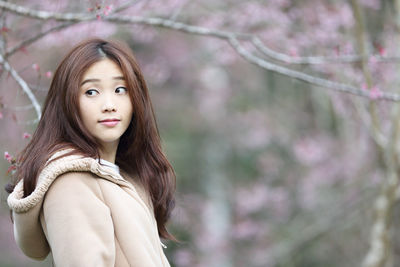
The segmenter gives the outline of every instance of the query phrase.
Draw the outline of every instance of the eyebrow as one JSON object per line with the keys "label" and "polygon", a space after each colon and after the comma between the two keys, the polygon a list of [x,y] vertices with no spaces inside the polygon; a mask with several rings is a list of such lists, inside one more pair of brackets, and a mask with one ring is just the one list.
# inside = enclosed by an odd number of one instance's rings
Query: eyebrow
{"label": "eyebrow", "polygon": [[[91,79],[87,79],[83,81],[80,85],[81,86],[82,86],[86,83],[91,82],[100,82],[100,79],[93,78]],[[116,80],[124,80],[126,79],[122,76],[116,76],[118,77],[114,77],[111,79]]]}

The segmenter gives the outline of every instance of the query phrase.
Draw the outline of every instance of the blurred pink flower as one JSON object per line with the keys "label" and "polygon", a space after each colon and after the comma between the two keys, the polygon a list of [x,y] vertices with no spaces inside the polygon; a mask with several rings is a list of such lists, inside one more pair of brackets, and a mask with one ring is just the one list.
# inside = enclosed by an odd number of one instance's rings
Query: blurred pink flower
{"label": "blurred pink flower", "polygon": [[250,188],[242,188],[237,192],[236,197],[236,204],[238,215],[245,216],[249,214],[257,212],[264,208],[268,200],[269,189],[264,185],[256,184]]}
{"label": "blurred pink flower", "polygon": [[11,29],[7,27],[2,27],[0,30],[2,33],[6,33],[10,31],[11,31]]}
{"label": "blurred pink flower", "polygon": [[12,157],[7,151],[5,152],[4,153],[4,158],[10,163],[12,163]]}
{"label": "blurred pink flower", "polygon": [[25,132],[23,135],[24,140],[25,139],[29,139],[31,136],[31,134]]}
{"label": "blurred pink flower", "polygon": [[380,91],[380,89],[376,86],[374,86],[370,91],[370,99],[374,100],[377,99],[382,96],[382,91]]}
{"label": "blurred pink flower", "polygon": [[36,63],[35,62],[32,66],[33,69],[37,71],[41,70],[40,69],[39,65]]}
{"label": "blurred pink flower", "polygon": [[376,66],[378,62],[376,56],[373,55],[369,57],[368,62],[368,63],[371,68],[375,68],[375,66]]}
{"label": "blurred pink flower", "polygon": [[4,113],[0,112],[0,119],[3,119],[3,114]]}
{"label": "blurred pink flower", "polygon": [[14,170],[16,170],[16,166],[15,165],[11,165],[7,170],[7,174],[8,174]]}
{"label": "blurred pink flower", "polygon": [[376,48],[381,56],[386,56],[387,52],[387,49],[384,47],[378,44],[377,46],[376,44]]}
{"label": "blurred pink flower", "polygon": [[292,57],[298,57],[298,51],[296,47],[290,47],[289,50],[289,55]]}
{"label": "blurred pink flower", "polygon": [[361,89],[366,91],[367,89],[368,91],[368,85],[364,82],[363,84],[362,82]]}
{"label": "blurred pink flower", "polygon": [[234,238],[239,239],[250,239],[254,237],[259,233],[261,229],[260,225],[253,220],[248,219],[243,221],[236,224],[233,229],[233,234]]}
{"label": "blurred pink flower", "polygon": [[322,160],[326,157],[328,152],[327,150],[321,142],[322,142],[322,140],[318,140],[318,141],[313,138],[309,137],[305,138],[303,138],[298,140],[294,145],[294,153],[297,159],[302,163],[306,165],[312,165]]}
{"label": "blurred pink flower", "polygon": [[45,74],[45,75],[47,78],[51,78],[52,74],[52,72],[51,71],[47,71]]}
{"label": "blurred pink flower", "polygon": [[194,256],[192,252],[187,249],[177,249],[174,255],[174,260],[176,265],[177,263],[177,266],[192,266],[194,261]]}
{"label": "blurred pink flower", "polygon": [[106,6],[105,7],[103,13],[103,14],[107,16],[108,14],[109,16],[109,12],[110,13],[112,9],[112,5],[108,5]]}

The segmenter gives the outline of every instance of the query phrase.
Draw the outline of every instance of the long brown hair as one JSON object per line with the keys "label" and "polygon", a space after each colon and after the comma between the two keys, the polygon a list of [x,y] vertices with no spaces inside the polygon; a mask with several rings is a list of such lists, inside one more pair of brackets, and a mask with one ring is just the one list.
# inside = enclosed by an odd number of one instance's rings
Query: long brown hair
{"label": "long brown hair", "polygon": [[100,145],[85,127],[79,115],[78,91],[84,72],[93,64],[105,58],[112,60],[120,67],[125,79],[133,108],[133,115],[129,127],[121,137],[117,150],[116,163],[123,170],[130,174],[135,174],[151,196],[160,237],[174,240],[173,236],[166,230],[166,224],[174,207],[175,174],[173,169],[162,150],[160,137],[152,105],[147,86],[138,64],[131,50],[126,44],[115,41],[110,41],[96,38],[83,41],[72,49],[64,58],[56,70],[47,96],[45,101],[41,119],[31,141],[18,157],[18,165],[14,183],[8,185],[6,189],[10,194],[17,182],[23,179],[24,193],[25,198],[35,190],[38,175],[51,155],[62,148],[72,148],[74,153],[79,153],[87,157],[99,158],[99,149]]}

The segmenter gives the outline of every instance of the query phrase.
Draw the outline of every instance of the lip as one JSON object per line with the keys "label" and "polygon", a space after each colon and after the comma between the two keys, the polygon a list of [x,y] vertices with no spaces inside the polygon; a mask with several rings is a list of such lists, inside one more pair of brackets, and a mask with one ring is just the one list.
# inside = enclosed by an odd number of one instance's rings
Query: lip
{"label": "lip", "polygon": [[108,119],[100,120],[99,123],[105,126],[109,127],[113,127],[117,125],[120,121],[121,120],[117,119],[111,118],[113,119]]}

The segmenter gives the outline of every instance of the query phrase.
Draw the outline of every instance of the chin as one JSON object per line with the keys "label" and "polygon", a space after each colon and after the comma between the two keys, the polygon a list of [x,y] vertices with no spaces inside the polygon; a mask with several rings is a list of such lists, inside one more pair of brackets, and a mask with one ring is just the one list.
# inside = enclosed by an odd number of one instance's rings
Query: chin
{"label": "chin", "polygon": [[96,138],[102,143],[108,144],[116,142],[118,142],[121,136],[122,135],[117,135],[115,136],[100,137]]}

